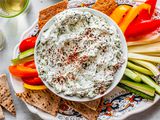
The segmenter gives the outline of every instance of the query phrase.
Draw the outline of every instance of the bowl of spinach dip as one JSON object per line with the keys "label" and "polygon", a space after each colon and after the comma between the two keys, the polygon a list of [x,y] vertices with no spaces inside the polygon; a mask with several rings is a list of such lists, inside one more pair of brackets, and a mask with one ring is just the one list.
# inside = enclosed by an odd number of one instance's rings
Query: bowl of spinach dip
{"label": "bowl of spinach dip", "polygon": [[94,100],[99,98],[111,92],[113,88],[115,88],[121,79],[125,70],[127,61],[127,47],[125,39],[119,27],[106,15],[98,11],[88,8],[72,8],[64,11],[51,18],[47,23],[42,29],[39,35],[36,43],[35,52],[35,60],[36,66],[39,76],[47,87],[53,92],[59,96],[63,98],[68,100],[81,102]]}

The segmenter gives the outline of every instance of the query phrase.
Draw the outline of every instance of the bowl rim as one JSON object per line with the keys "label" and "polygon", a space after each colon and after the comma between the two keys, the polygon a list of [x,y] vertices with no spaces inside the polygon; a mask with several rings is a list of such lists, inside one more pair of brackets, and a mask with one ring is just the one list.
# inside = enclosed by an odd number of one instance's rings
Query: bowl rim
{"label": "bowl rim", "polygon": [[24,12],[28,7],[30,3],[30,0],[26,0],[26,2],[24,6],[19,13],[18,13],[14,15],[7,15],[9,16],[5,15],[4,15],[0,13],[0,17],[7,18],[12,18],[17,16]]}
{"label": "bowl rim", "polygon": [[[112,91],[118,84],[123,76],[123,75],[125,71],[126,65],[127,67],[128,55],[128,50],[126,40],[123,33],[119,27],[110,17],[99,11],[89,8],[83,7],[85,8],[74,8],[68,9],[62,12],[61,12],[54,16],[44,25],[39,34],[36,42],[34,54],[34,58],[37,71],[39,71],[37,65],[37,58],[36,60],[37,56],[36,53],[37,45],[39,42],[41,38],[42,33],[47,29],[49,28],[49,24],[53,21],[54,21],[55,16],[59,15],[60,14],[69,10],[74,10],[85,11],[90,12],[104,18],[113,24],[110,25],[114,25],[118,31],[121,39],[122,45],[123,54],[124,58],[124,63],[122,65],[117,71],[121,72],[121,75],[119,72],[118,76],[119,75],[117,82],[115,82],[115,79],[109,87],[103,94],[97,95],[97,96],[93,98],[89,98],[85,97],[84,98],[80,98],[76,96],[67,96],[62,93],[56,93],[56,92],[47,82],[42,80],[42,81],[48,89],[52,91],[53,93],[62,98],[70,101],[81,102],[86,102],[95,100],[100,98],[106,95]],[[39,77],[41,78],[40,75]],[[114,86],[113,84],[114,82]]]}

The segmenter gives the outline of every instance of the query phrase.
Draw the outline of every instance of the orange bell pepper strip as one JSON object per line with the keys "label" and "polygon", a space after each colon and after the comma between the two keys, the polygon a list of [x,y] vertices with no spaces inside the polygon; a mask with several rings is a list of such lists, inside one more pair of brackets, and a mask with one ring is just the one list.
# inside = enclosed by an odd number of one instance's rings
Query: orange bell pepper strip
{"label": "orange bell pepper strip", "polygon": [[110,16],[118,25],[126,14],[132,7],[128,5],[121,5],[119,6],[114,10]]}
{"label": "orange bell pepper strip", "polygon": [[38,86],[30,85],[25,83],[23,84],[24,88],[32,90],[44,90],[48,88],[44,85],[36,85]]}
{"label": "orange bell pepper strip", "polygon": [[33,68],[26,67],[22,65],[18,65],[16,66],[9,66],[9,70],[12,75],[19,77],[38,77],[38,71],[37,73],[36,69],[31,69]]}
{"label": "orange bell pepper strip", "polygon": [[142,4],[141,5],[132,7],[122,21],[119,25],[122,31],[125,32],[130,23],[134,20],[139,13],[144,9],[149,11],[150,14],[151,5],[144,3]]}

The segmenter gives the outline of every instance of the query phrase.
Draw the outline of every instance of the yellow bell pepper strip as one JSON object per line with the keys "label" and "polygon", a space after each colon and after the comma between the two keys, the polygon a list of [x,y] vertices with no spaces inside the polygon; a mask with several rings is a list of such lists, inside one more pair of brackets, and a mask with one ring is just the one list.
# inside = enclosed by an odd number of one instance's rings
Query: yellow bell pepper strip
{"label": "yellow bell pepper strip", "polygon": [[144,9],[148,10],[150,13],[151,6],[148,4],[142,3],[144,4],[140,4],[142,5],[132,7],[122,21],[119,25],[122,31],[125,32],[130,23],[134,20],[139,13]]}
{"label": "yellow bell pepper strip", "polygon": [[121,5],[119,6],[114,10],[110,16],[118,25],[126,14],[132,7],[128,5]]}
{"label": "yellow bell pepper strip", "polygon": [[30,85],[25,83],[23,84],[24,88],[32,90],[44,90],[48,88],[44,85],[36,85],[38,86]]}

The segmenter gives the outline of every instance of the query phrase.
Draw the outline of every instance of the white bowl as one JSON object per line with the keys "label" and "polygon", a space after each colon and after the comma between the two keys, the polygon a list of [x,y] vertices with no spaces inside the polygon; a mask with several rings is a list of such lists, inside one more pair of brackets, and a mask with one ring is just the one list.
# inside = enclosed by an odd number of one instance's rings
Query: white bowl
{"label": "white bowl", "polygon": [[[103,18],[106,19],[107,22],[111,25],[115,26],[117,29],[118,33],[119,33],[122,44],[123,58],[124,56],[125,61],[124,63],[118,70],[115,74],[114,77],[115,78],[111,85],[106,91],[104,94],[97,95],[97,96],[91,99],[89,98],[81,98],[74,96],[73,97],[64,95],[63,93],[57,94],[55,90],[45,81],[42,80],[44,84],[45,84],[48,89],[49,89],[54,93],[60,97],[65,99],[67,100],[81,102],[85,102],[94,100],[100,98],[104,96],[113,90],[117,85],[120,81],[123,75],[127,64],[128,52],[126,41],[124,36],[121,30],[115,22],[109,17],[101,12],[98,11],[93,9],[87,8],[72,8],[72,10],[85,11],[92,13],[92,14]],[[36,67],[37,66],[37,62],[36,59],[37,61],[36,51],[37,43],[40,41],[42,33],[52,25],[54,24],[54,21],[55,17],[52,17],[45,25],[40,32],[38,38],[36,42],[35,52],[34,56],[35,60]],[[68,10],[70,10],[69,8]],[[63,12],[65,12],[64,10]],[[59,14],[61,14],[60,12]],[[38,71],[38,68],[37,69]]]}

